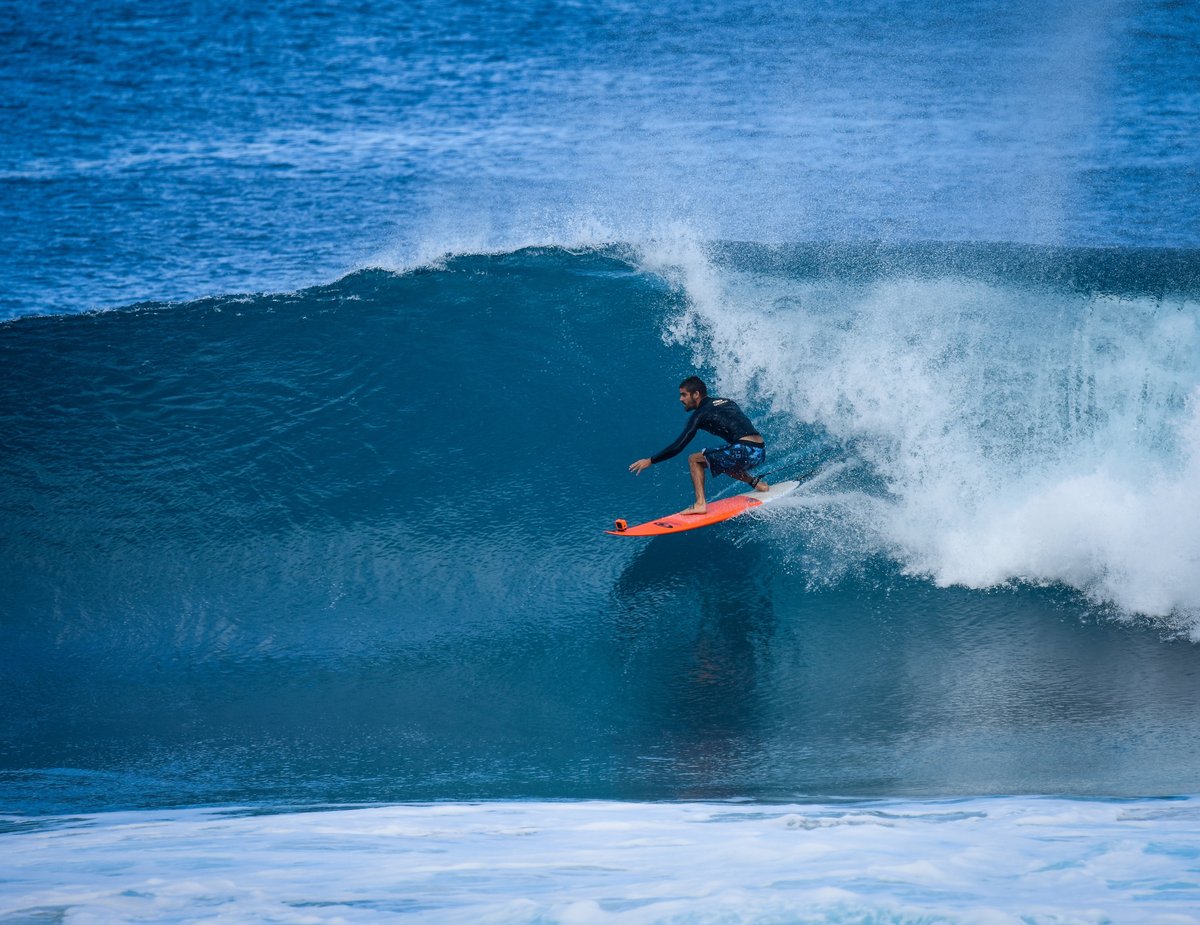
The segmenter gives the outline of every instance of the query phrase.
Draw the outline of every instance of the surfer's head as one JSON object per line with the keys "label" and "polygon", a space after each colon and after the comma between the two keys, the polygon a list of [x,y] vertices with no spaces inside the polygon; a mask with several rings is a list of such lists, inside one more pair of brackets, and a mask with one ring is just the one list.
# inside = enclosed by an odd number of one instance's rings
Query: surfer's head
{"label": "surfer's head", "polygon": [[696,409],[707,395],[707,385],[698,377],[693,375],[682,381],[679,386],[680,400],[685,411],[691,411]]}

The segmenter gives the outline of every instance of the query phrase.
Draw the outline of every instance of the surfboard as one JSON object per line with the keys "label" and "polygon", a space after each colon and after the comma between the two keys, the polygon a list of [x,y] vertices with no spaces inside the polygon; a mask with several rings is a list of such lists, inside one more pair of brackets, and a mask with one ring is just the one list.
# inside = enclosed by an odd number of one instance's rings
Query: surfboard
{"label": "surfboard", "polygon": [[607,531],[610,535],[644,537],[683,532],[722,522],[750,510],[772,502],[788,495],[802,483],[796,480],[773,483],[767,492],[750,491],[707,503],[707,512],[699,515],[674,514],[633,526],[627,526],[625,520],[617,520],[614,529]]}

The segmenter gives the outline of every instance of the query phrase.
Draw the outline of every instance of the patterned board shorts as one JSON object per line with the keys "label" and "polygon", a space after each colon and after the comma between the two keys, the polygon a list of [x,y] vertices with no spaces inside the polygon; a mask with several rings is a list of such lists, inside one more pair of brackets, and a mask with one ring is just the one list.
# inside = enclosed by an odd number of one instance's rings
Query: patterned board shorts
{"label": "patterned board shorts", "polygon": [[761,444],[733,443],[714,449],[703,449],[703,454],[714,476],[735,472],[745,472],[762,464],[766,459],[765,449]]}

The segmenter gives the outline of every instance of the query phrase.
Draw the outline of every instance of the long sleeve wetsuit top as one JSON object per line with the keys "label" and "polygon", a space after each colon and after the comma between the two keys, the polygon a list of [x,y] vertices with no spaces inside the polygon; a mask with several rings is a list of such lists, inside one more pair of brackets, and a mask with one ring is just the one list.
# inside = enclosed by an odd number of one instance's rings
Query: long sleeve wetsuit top
{"label": "long sleeve wetsuit top", "polygon": [[711,433],[728,443],[737,442],[740,438],[750,436],[761,436],[735,402],[729,399],[706,397],[691,414],[683,432],[674,442],[651,458],[651,463],[656,464],[671,458],[683,450],[700,429]]}

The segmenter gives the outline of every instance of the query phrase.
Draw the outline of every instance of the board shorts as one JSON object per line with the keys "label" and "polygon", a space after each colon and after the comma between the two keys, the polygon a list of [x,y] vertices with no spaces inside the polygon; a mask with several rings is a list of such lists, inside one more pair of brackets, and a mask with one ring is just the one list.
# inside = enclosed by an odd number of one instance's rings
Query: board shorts
{"label": "board shorts", "polygon": [[714,449],[704,449],[702,452],[713,475],[717,476],[729,473],[743,473],[762,464],[766,459],[765,447],[760,444],[737,442]]}

